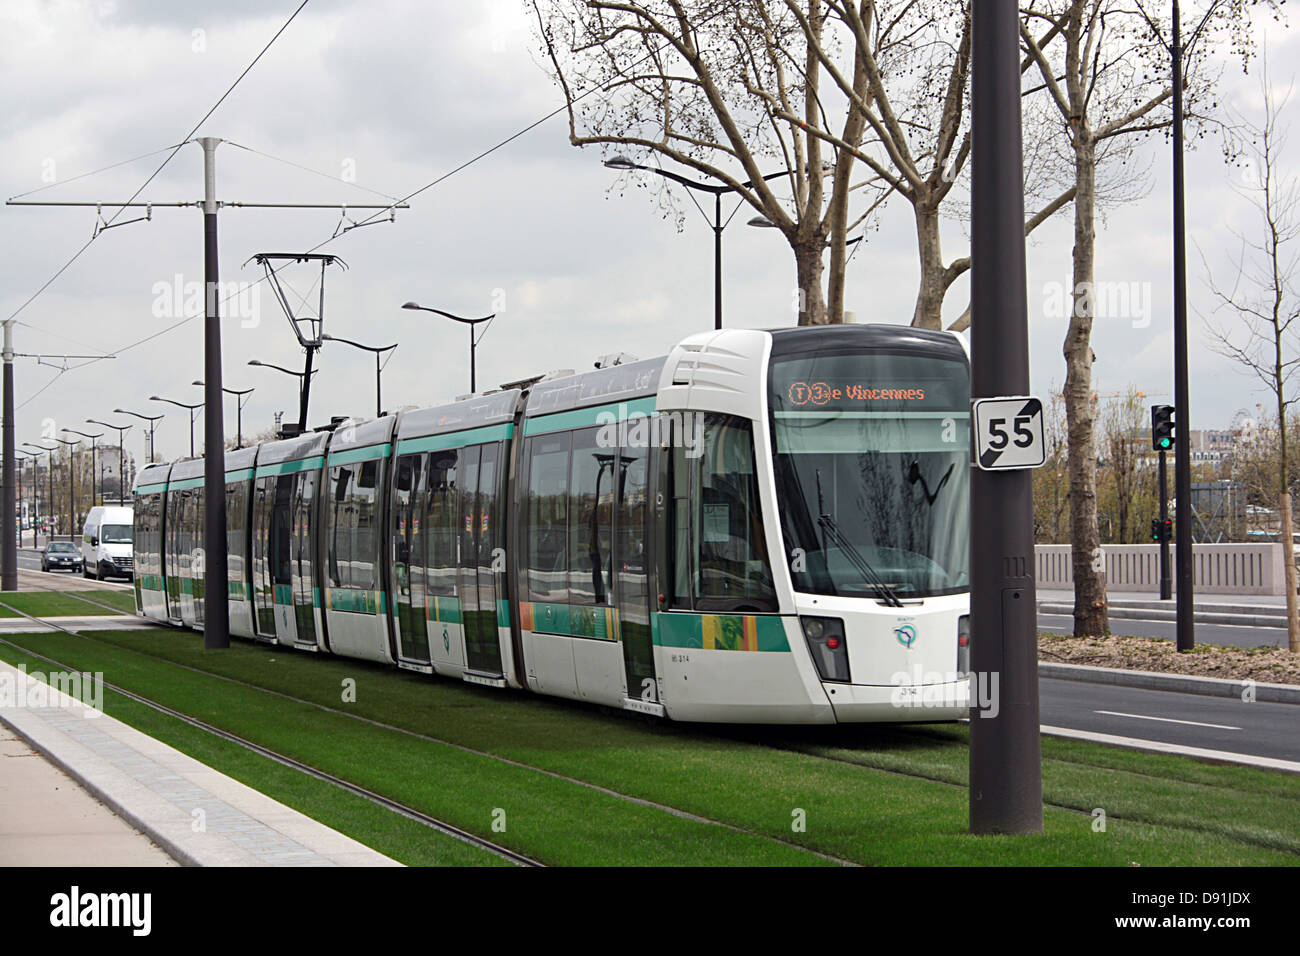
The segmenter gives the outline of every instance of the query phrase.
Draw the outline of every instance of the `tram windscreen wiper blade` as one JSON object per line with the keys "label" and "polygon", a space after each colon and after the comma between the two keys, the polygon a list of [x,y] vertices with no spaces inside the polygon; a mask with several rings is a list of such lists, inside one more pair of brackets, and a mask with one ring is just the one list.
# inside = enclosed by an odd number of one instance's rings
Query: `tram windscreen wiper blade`
{"label": "tram windscreen wiper blade", "polygon": [[904,606],[900,599],[893,592],[852,542],[841,532],[831,515],[824,513],[819,516],[819,524],[849,559],[863,577],[876,591],[885,604],[892,607],[900,608]]}

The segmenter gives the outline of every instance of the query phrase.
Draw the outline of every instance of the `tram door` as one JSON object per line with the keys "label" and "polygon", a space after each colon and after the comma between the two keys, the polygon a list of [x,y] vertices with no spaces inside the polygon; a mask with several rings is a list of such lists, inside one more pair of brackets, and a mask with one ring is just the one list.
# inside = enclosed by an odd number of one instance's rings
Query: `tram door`
{"label": "tram door", "polygon": [[167,605],[169,619],[179,624],[182,620],[181,600],[182,586],[180,551],[182,544],[182,530],[183,492],[175,491],[166,495],[165,558]]}
{"label": "tram door", "polygon": [[296,644],[296,616],[293,595],[292,556],[293,523],[296,486],[296,474],[276,476],[271,504],[268,565],[273,603],[273,616],[276,639],[283,644]]}
{"label": "tram door", "polygon": [[659,703],[654,661],[648,585],[647,541],[648,509],[648,477],[647,448],[623,448],[619,458],[619,472],[617,480],[617,501],[615,569],[615,582],[620,638],[623,648],[628,698],[650,704]]}
{"label": "tram door", "polygon": [[276,637],[275,612],[270,564],[271,558],[271,518],[277,478],[273,477],[262,477],[257,479],[254,487],[252,556],[253,560],[252,577],[254,590],[256,635],[273,641]]}
{"label": "tram door", "polygon": [[393,529],[390,535],[394,576],[396,630],[398,639],[399,662],[431,667],[426,618],[426,578],[427,492],[427,455],[405,455],[398,459],[395,477],[393,504]]}
{"label": "tram door", "polygon": [[461,512],[462,528],[459,558],[458,592],[460,599],[468,669],[486,675],[501,675],[501,656],[497,617],[497,593],[495,563],[496,519],[495,499],[499,445],[490,445],[465,447],[461,454]]}
{"label": "tram door", "polygon": [[315,505],[318,474],[312,470],[284,477],[280,480],[289,479],[293,488],[291,495],[293,509],[291,538],[290,569],[293,630],[280,633],[280,640],[285,643],[294,642],[314,645],[318,644],[315,617],[315,566],[313,546],[315,532],[312,521]]}

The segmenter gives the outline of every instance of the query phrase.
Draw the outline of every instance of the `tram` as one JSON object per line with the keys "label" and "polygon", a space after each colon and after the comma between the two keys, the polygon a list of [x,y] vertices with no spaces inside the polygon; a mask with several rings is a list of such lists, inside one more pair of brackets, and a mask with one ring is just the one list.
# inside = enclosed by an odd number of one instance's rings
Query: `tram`
{"label": "tram", "polygon": [[733,329],[691,335],[664,357],[541,379],[438,406],[333,426],[225,454],[228,593],[208,595],[203,579],[204,463],[201,458],[148,466],[135,485],[135,596],[140,616],[201,630],[207,598],[227,600],[231,635],[305,651],[362,659],[450,679],[595,703],[675,720],[774,724],[953,720],[969,713],[969,359],[960,336],[899,326],[848,325],[768,331]]}

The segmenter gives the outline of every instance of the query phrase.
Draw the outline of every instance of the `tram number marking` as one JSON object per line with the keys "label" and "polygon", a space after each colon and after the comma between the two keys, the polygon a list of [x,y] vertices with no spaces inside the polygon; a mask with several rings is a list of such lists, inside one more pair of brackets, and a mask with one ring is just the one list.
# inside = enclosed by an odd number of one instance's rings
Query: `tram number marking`
{"label": "tram number marking", "polygon": [[1045,462],[1045,446],[1042,401],[1034,396],[1014,396],[972,400],[975,440],[975,463],[980,469],[991,470],[1037,468]]}
{"label": "tram number marking", "polygon": [[690,663],[690,656],[687,654],[679,654],[675,653],[671,655],[671,662],[676,663]]}

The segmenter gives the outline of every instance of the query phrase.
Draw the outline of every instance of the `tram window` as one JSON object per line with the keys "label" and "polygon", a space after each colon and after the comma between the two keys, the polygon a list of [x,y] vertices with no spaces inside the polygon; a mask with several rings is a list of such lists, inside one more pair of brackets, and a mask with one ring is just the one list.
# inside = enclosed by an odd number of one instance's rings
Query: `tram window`
{"label": "tram window", "polygon": [[354,498],[356,519],[352,558],[352,578],[350,587],[370,590],[375,587],[375,569],[380,538],[378,526],[380,508],[378,495],[380,460],[372,459],[360,463]]}
{"label": "tram window", "polygon": [[329,512],[330,516],[330,541],[328,571],[330,587],[351,587],[352,529],[355,523],[350,491],[355,465],[334,466],[329,470],[330,490]]}
{"label": "tram window", "polygon": [[242,585],[245,575],[245,554],[244,549],[247,501],[248,497],[248,483],[240,481],[227,484],[225,489],[226,503],[227,568],[230,581],[240,585],[239,599],[243,598]]}
{"label": "tram window", "polygon": [[576,604],[605,604],[611,601],[609,589],[611,546],[610,541],[614,477],[611,473],[617,457],[615,449],[602,449],[597,446],[598,428],[575,431],[572,437],[573,447],[569,475],[568,507],[569,525],[568,539],[570,578],[570,602]]}
{"label": "tram window", "polygon": [[532,602],[569,603],[568,574],[568,532],[567,523],[569,468],[571,437],[569,432],[528,438],[524,452],[528,460],[528,489],[525,518],[527,588]]}
{"label": "tram window", "polygon": [[617,553],[620,587],[619,602],[620,608],[645,610],[647,604],[646,526],[647,510],[647,471],[646,450],[642,448],[626,448],[619,458],[618,488]]}
{"label": "tram window", "polygon": [[775,591],[767,557],[750,422],[728,416],[710,415],[705,417],[703,455],[698,459],[694,485],[696,508],[692,524],[693,554],[697,561],[694,587],[697,608],[728,610],[744,608],[771,610],[776,608]]}
{"label": "tram window", "polygon": [[691,560],[690,535],[691,510],[690,493],[692,475],[691,460],[687,458],[680,441],[675,441],[671,450],[671,467],[669,479],[671,483],[672,491],[669,519],[673,530],[672,535],[673,546],[671,567],[672,589],[670,607],[682,609],[691,609]]}
{"label": "tram window", "polygon": [[457,564],[456,552],[459,505],[457,490],[458,455],[456,451],[432,453],[430,466],[428,492],[428,538],[426,545],[428,560],[428,594],[447,597],[454,596]]}

